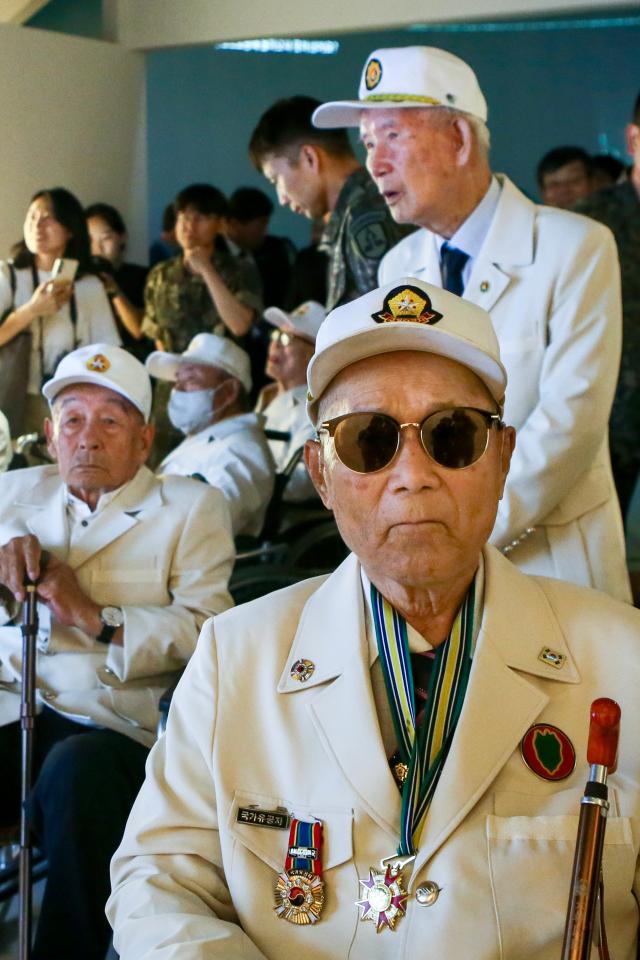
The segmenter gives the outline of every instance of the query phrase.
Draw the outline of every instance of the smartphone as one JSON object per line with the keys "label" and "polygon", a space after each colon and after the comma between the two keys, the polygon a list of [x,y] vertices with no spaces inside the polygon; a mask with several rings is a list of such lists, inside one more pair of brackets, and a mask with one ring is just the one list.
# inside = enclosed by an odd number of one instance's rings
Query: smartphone
{"label": "smartphone", "polygon": [[70,258],[58,258],[54,261],[51,280],[59,281],[73,284],[79,264],[77,260]]}

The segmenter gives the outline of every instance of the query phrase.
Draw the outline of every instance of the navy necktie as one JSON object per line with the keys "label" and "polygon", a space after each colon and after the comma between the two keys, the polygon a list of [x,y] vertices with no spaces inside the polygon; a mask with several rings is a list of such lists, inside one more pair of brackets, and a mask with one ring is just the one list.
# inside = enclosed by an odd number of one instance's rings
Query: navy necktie
{"label": "navy necktie", "polygon": [[444,290],[445,289],[461,297],[464,289],[463,276],[463,270],[465,265],[469,258],[469,255],[445,242],[441,246],[441,270]]}

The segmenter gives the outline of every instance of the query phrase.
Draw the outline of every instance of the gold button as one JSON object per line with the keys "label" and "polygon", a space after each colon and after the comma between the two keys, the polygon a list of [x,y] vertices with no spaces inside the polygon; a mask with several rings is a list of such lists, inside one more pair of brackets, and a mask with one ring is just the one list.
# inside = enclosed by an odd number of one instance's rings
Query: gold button
{"label": "gold button", "polygon": [[423,906],[429,906],[434,904],[439,897],[440,889],[436,883],[432,881],[425,881],[416,889],[416,899],[419,904]]}

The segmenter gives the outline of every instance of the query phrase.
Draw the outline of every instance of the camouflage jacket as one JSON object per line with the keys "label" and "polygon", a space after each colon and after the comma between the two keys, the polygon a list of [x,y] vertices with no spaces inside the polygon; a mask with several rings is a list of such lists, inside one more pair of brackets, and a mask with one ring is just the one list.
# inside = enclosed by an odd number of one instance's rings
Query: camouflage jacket
{"label": "camouflage jacket", "polygon": [[[205,283],[201,277],[192,274],[184,268],[182,255],[156,264],[149,274],[145,288],[145,314],[142,326],[143,332],[153,340],[160,340],[166,349],[172,352],[183,352],[193,337],[200,332],[214,332],[224,335],[230,335],[222,321]],[[235,256],[226,250],[216,249],[212,258],[212,262],[230,291],[245,305],[255,310],[257,320],[262,310],[261,281],[253,259],[242,255]]]}
{"label": "camouflage jacket", "polygon": [[373,289],[378,285],[377,274],[380,261],[386,252],[413,229],[397,225],[392,218],[385,202],[365,168],[360,168],[351,174],[342,187],[335,207],[324,230],[319,247],[328,254],[328,287],[326,307],[330,310],[340,304],[347,302]]}
{"label": "camouflage jacket", "polygon": [[607,225],[612,231],[616,240],[621,268],[623,311],[623,342],[620,373],[610,421],[610,437],[612,451],[621,463],[629,465],[636,463],[640,468],[640,199],[632,183],[629,181],[597,192],[581,201],[574,209]]}

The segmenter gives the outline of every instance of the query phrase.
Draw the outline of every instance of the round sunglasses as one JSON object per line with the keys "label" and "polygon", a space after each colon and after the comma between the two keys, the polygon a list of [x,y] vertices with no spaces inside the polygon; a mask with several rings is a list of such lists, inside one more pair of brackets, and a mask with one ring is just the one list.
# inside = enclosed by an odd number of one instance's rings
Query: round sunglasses
{"label": "round sunglasses", "polygon": [[494,427],[501,429],[505,426],[499,414],[471,407],[452,407],[429,414],[422,422],[400,423],[389,415],[375,412],[358,412],[350,413],[322,422],[318,428],[318,436],[325,431],[333,439],[336,453],[343,465],[355,472],[362,474],[374,473],[387,467],[394,459],[399,449],[402,430],[410,426],[417,428],[423,448],[430,458],[447,469],[463,469],[477,462],[487,450],[489,439],[489,431]]}

